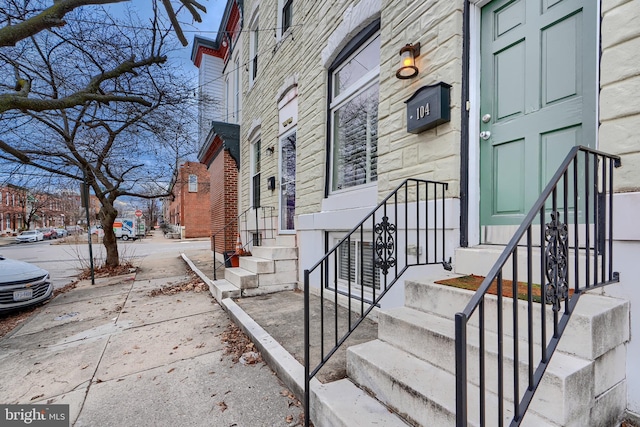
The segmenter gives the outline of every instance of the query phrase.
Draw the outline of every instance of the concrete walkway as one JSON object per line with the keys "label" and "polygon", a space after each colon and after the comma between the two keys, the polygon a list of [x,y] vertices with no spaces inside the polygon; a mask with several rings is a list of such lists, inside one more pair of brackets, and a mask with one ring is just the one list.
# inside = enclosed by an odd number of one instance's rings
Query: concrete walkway
{"label": "concrete walkway", "polygon": [[142,259],[137,273],[110,279],[98,279],[95,286],[83,281],[76,289],[59,296],[41,308],[26,322],[0,341],[0,403],[70,404],[72,426],[248,426],[298,426],[303,412],[288,390],[266,364],[234,363],[230,355],[225,354],[222,338],[231,323],[230,317],[207,292],[182,291],[171,294],[159,293],[159,289],[189,281],[187,265],[178,255]]}
{"label": "concrete walkway", "polygon": [[[304,300],[302,291],[284,291],[276,293],[252,297],[222,300],[221,304],[230,315],[233,320],[251,339],[261,352],[263,357],[286,385],[290,389],[302,400],[304,395]],[[320,383],[327,383],[346,377],[346,350],[350,346],[377,339],[377,323],[367,317],[328,361],[315,377]],[[183,256],[191,268],[206,281],[212,281],[214,265],[211,251],[207,250],[186,251]],[[310,299],[312,333],[311,334],[311,360],[314,368],[320,359],[320,339],[318,331],[321,320],[319,297],[311,294]],[[324,305],[324,324],[327,331],[333,331],[335,311],[330,301]],[[340,334],[346,333],[345,326],[349,320],[348,310],[339,306],[337,316],[341,325]],[[333,347],[335,338],[334,333],[326,333],[323,346],[325,353]],[[224,267],[217,270],[217,279],[224,278]],[[350,320],[355,321],[354,314]]]}

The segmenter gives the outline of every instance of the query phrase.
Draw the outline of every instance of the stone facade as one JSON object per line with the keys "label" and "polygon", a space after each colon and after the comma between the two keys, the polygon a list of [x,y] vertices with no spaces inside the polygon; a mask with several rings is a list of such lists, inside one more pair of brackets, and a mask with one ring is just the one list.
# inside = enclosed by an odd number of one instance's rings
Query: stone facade
{"label": "stone facade", "polygon": [[[463,196],[462,168],[469,168],[468,217],[469,246],[479,245],[479,85],[479,15],[483,1],[470,1],[470,63],[465,65],[463,58],[465,0],[396,1],[370,0],[298,0],[294,2],[292,26],[284,32],[278,27],[281,2],[277,0],[245,0],[242,6],[245,18],[244,35],[235,52],[239,57],[241,78],[240,157],[238,213],[252,206],[252,143],[261,140],[261,205],[279,208],[280,158],[279,141],[281,136],[295,127],[297,137],[296,224],[300,272],[323,256],[325,233],[344,234],[405,178],[418,178],[442,181],[448,183],[446,220],[449,242],[456,247],[461,224],[459,199]],[[621,273],[621,284],[609,287],[602,291],[629,299],[631,303],[631,330],[640,330],[640,323],[632,308],[640,303],[640,295],[632,279],[639,276],[640,234],[635,219],[640,202],[640,148],[635,139],[640,124],[640,103],[635,95],[640,91],[640,27],[634,23],[640,18],[640,3],[636,0],[601,0],[599,30],[599,85],[597,149],[622,156],[622,167],[615,170],[616,214],[614,218],[616,267]],[[361,30],[375,20],[380,20],[380,43],[377,180],[372,183],[333,193],[326,189],[328,169],[329,68],[340,53]],[[450,122],[419,134],[407,133],[406,101],[418,88],[443,81],[451,85]],[[635,362],[640,355],[640,342],[632,336],[627,353],[628,409],[640,414],[640,371]],[[421,43],[421,52],[417,60],[420,75],[410,80],[398,80],[394,74],[399,64],[399,49],[407,43]],[[260,28],[256,79],[250,78],[251,30]],[[283,99],[294,93],[297,110],[283,118]],[[469,132],[469,165],[462,165],[463,136]],[[267,176],[276,178],[276,191],[267,190]],[[463,83],[469,83],[469,99],[463,99]],[[227,66],[226,75],[234,76],[235,68]],[[236,105],[235,95],[226,105]],[[469,74],[464,74],[466,65],[470,67]]]}
{"label": "stone facade", "polygon": [[[636,24],[640,18],[640,1],[601,0],[601,25],[600,90],[598,148],[603,151],[621,155],[623,165],[615,171],[615,186],[617,194],[614,199],[616,213],[614,225],[615,235],[614,247],[616,268],[621,273],[621,285],[605,288],[606,293],[628,299],[631,304],[631,332],[640,330],[640,293],[637,286],[637,278],[640,272],[637,260],[640,256],[640,230],[637,224],[637,212],[640,205],[640,146],[637,135],[640,127],[640,51],[640,27]],[[627,408],[635,414],[640,414],[640,370],[636,362],[640,356],[640,339],[632,334],[626,350]]]}

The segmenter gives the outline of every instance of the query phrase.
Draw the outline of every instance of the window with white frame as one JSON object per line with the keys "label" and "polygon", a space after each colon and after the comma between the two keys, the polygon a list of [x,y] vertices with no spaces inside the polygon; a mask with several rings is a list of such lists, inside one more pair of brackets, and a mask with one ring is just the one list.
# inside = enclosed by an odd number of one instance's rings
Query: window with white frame
{"label": "window with white frame", "polygon": [[343,285],[351,284],[351,287],[362,287],[365,289],[380,289],[380,268],[375,265],[374,256],[373,243],[369,241],[350,241],[344,240],[338,248],[338,266],[337,270],[339,282]]}
{"label": "window with white frame", "polygon": [[258,69],[258,50],[259,30],[257,20],[254,26],[251,31],[250,44],[250,62],[249,66],[250,70],[250,83],[252,86],[257,77]]}
{"label": "window with white frame", "polygon": [[230,106],[230,83],[228,75],[225,79],[225,122],[229,124]]}
{"label": "window with white frame", "polygon": [[282,32],[283,34],[291,27],[292,23],[293,0],[284,0],[282,11]]}
{"label": "window with white frame", "polygon": [[331,192],[377,181],[378,106],[379,98],[380,49],[379,23],[362,31],[338,56],[329,70],[330,76],[330,113],[331,145],[330,160]]}
{"label": "window with white frame", "polygon": [[257,140],[252,146],[253,153],[252,154],[251,170],[252,174],[251,192],[252,196],[252,204],[255,209],[261,206],[260,201],[260,193],[261,171],[261,140]]}
{"label": "window with white frame", "polygon": [[193,174],[190,174],[188,178],[188,191],[191,192],[197,192],[198,190],[198,179],[197,175]]}
{"label": "window with white frame", "polygon": [[293,21],[293,0],[278,0],[277,26],[280,30],[275,34],[278,40],[284,35],[291,26]]}
{"label": "window with white frame", "polygon": [[240,81],[240,65],[239,60],[237,57],[234,64],[235,69],[234,70],[234,94],[235,92],[234,101],[234,123],[239,124],[240,122],[239,113],[240,115],[240,90],[241,86]]}

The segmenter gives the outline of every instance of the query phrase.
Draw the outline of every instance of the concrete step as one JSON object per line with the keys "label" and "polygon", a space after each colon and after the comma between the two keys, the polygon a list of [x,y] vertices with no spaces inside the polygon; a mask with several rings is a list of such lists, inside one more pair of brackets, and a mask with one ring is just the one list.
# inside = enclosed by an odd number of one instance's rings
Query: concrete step
{"label": "concrete step", "polygon": [[209,287],[212,295],[218,302],[221,302],[223,299],[240,297],[241,291],[238,287],[234,285],[225,279],[218,279],[220,280],[210,281]]}
{"label": "concrete step", "polygon": [[[412,425],[425,426],[448,426],[455,425],[455,379],[454,375],[415,357],[380,340],[375,340],[370,342],[350,347],[347,353],[347,370],[349,377],[363,388],[369,391],[379,400],[395,411]],[[475,426],[479,424],[478,417],[478,389],[470,384],[468,404],[469,425]],[[487,425],[498,425],[497,397],[488,391],[486,395]],[[521,426],[554,426],[551,422],[540,417],[534,413],[528,413]],[[512,405],[505,405],[505,415],[509,420],[512,415]]]}
{"label": "concrete step", "polygon": [[[450,373],[455,375],[455,338],[454,321],[436,315],[402,307],[379,313],[379,339],[391,345]],[[595,396],[594,363],[565,353],[556,352],[536,393],[536,397],[530,406],[531,410],[544,413],[546,418],[563,425],[587,412]],[[485,375],[487,390],[497,393],[498,340],[495,333],[485,331]],[[467,331],[468,345],[468,382],[479,385],[479,372],[478,367],[479,353],[478,330],[472,327]],[[519,361],[518,366],[521,394],[527,385],[528,371],[528,345],[521,336],[518,342]],[[514,366],[513,340],[506,337],[503,344],[504,372],[506,384],[511,384]],[[507,399],[513,400],[513,386],[505,386],[504,391]],[[538,361],[541,353],[541,345],[534,345],[534,361]]]}
{"label": "concrete step", "polygon": [[273,260],[266,259],[255,256],[243,256],[239,258],[239,267],[251,272],[258,274],[273,273],[275,272],[275,264]]}
{"label": "concrete step", "polygon": [[246,289],[258,288],[258,275],[252,272],[246,270],[240,267],[233,268],[225,268],[225,279],[229,282],[234,285],[242,291]]}
{"label": "concrete step", "polygon": [[261,258],[271,260],[297,260],[297,248],[288,246],[257,246],[252,249],[252,255]]}
{"label": "concrete step", "polygon": [[315,387],[311,399],[311,417],[314,425],[321,426],[341,427],[368,426],[395,427],[407,427],[406,423],[378,401],[356,386],[348,378]]}
{"label": "concrete step", "polygon": [[[598,289],[581,296],[568,327],[559,345],[559,350],[589,360],[594,360],[629,339],[629,301],[594,294]],[[463,311],[474,292],[449,286],[436,284],[431,282],[405,281],[405,306],[425,312],[452,319],[455,313]],[[485,327],[487,331],[497,332],[497,295],[485,295]],[[508,336],[513,336],[513,310],[511,298],[503,298],[502,308],[504,333]],[[527,322],[528,308],[527,301],[518,300],[518,329],[520,338],[526,337],[528,330]],[[541,328],[540,312],[541,308],[540,304],[534,302],[534,342],[540,342]],[[553,313],[550,305],[546,305],[546,336],[551,338],[553,331]],[[478,323],[477,310],[469,321],[469,325],[477,327]],[[604,331],[599,334],[593,331]]]}
{"label": "concrete step", "polygon": [[274,237],[268,238],[264,238],[262,241],[262,246],[275,246],[296,247],[297,245],[297,239],[295,234],[287,235],[275,234]]}
{"label": "concrete step", "polygon": [[[486,276],[504,250],[505,246],[499,245],[480,245],[475,247],[465,248],[455,248],[455,260],[454,267],[455,273],[464,275],[473,274]],[[543,282],[541,279],[541,259],[539,247],[533,247],[532,254],[532,279],[533,283],[539,284]],[[518,247],[518,281],[526,281],[527,275],[527,247]],[[569,286],[575,287],[574,275],[575,267],[575,252],[569,249],[568,259],[569,273]],[[513,273],[512,267],[513,263],[510,258],[505,264],[503,271],[503,277],[512,281]],[[579,272],[584,272],[586,267],[587,259],[584,251],[580,251],[578,258],[579,268]],[[599,257],[598,265],[602,266],[602,259]],[[593,255],[593,249],[590,253],[591,262]]]}

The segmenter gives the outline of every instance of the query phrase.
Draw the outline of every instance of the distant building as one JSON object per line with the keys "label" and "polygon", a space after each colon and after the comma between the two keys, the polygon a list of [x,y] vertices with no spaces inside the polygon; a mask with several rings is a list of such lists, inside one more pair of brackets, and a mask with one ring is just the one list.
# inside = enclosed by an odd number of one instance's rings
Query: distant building
{"label": "distant building", "polygon": [[209,174],[205,166],[196,162],[185,162],[180,167],[176,178],[172,184],[173,198],[169,204],[168,213],[165,213],[165,221],[171,224],[185,226],[185,237],[189,238],[200,237],[206,237],[210,235],[210,226],[209,222],[210,214],[210,185]]}

